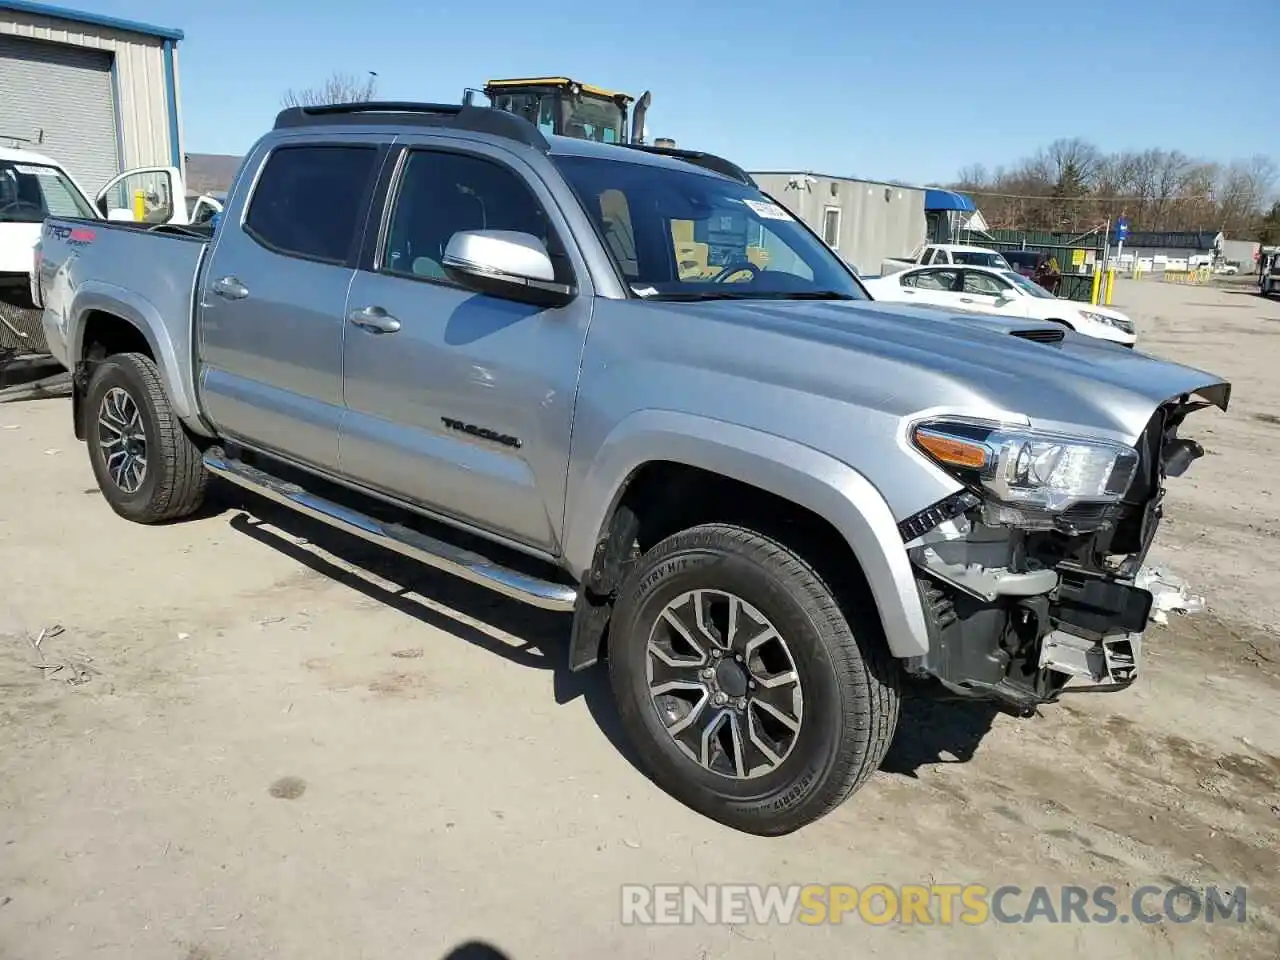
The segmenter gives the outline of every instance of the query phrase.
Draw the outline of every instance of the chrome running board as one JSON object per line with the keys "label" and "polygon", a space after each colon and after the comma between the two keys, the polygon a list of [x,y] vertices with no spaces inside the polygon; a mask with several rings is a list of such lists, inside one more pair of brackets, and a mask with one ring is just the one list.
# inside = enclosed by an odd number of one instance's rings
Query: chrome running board
{"label": "chrome running board", "polygon": [[303,488],[229,456],[222,449],[214,447],[203,455],[203,464],[212,474],[335,528],[508,597],[542,609],[565,612],[574,610],[578,592],[574,586],[541,579],[498,564],[479,554],[463,549],[400,524],[384,522],[311,493]]}

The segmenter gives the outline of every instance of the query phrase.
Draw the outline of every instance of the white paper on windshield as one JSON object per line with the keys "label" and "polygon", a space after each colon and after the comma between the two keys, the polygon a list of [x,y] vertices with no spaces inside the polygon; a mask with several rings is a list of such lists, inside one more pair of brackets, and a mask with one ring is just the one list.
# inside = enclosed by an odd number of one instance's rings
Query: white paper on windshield
{"label": "white paper on windshield", "polygon": [[26,175],[36,175],[38,176],[51,174],[55,172],[48,167],[31,166],[23,164],[14,164],[14,169],[19,173]]}
{"label": "white paper on windshield", "polygon": [[742,202],[751,208],[760,218],[779,220],[790,220],[790,216],[783,208],[776,204],[748,199],[743,199]]}

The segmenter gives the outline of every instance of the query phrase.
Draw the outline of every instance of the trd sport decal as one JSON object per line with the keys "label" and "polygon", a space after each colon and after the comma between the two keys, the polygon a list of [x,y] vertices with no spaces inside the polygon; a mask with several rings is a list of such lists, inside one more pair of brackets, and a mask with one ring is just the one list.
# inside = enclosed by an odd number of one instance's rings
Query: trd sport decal
{"label": "trd sport decal", "polygon": [[42,229],[45,236],[65,242],[72,246],[82,247],[93,243],[97,237],[94,230],[81,227],[70,227],[46,223]]}
{"label": "trd sport decal", "polygon": [[447,428],[501,444],[513,448],[518,448],[522,447],[522,441],[517,437],[505,434],[483,427],[463,422],[453,418],[441,417],[442,421]]}

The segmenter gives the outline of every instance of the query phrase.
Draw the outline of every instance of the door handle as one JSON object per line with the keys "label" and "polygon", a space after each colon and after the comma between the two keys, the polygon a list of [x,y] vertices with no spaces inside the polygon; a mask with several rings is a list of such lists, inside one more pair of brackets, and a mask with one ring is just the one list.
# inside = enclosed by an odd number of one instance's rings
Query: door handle
{"label": "door handle", "polygon": [[348,322],[374,333],[391,333],[398,332],[401,328],[401,321],[387,313],[385,309],[379,306],[374,305],[350,311],[347,316]]}
{"label": "door handle", "polygon": [[973,303],[975,302],[974,298],[970,297],[961,297],[959,302],[968,303]]}
{"label": "door handle", "polygon": [[212,285],[212,290],[214,294],[228,300],[237,300],[246,298],[249,293],[248,288],[237,278],[233,276],[225,276],[215,281]]}

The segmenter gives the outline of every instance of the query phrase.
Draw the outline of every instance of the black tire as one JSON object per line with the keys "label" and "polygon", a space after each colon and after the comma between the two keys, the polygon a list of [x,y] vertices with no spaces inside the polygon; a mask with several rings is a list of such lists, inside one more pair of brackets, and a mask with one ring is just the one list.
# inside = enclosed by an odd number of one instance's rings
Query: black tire
{"label": "black tire", "polygon": [[[900,705],[899,668],[889,653],[875,609],[869,604],[847,598],[844,611],[824,579],[801,557],[777,541],[736,525],[708,524],[682,531],[656,545],[638,561],[622,589],[610,626],[609,671],[622,723],[653,781],[679,801],[717,821],[751,834],[773,836],[789,833],[825,815],[849,797],[880,765],[895,733]],[[738,596],[764,615],[786,642],[804,698],[801,721],[789,753],[771,770],[749,779],[710,771],[677,745],[648,690],[649,636],[667,604],[695,589],[721,590]]]}
{"label": "black tire", "polygon": [[[173,411],[163,387],[154,361],[144,354],[134,352],[111,355],[97,365],[88,385],[83,411],[85,432],[92,468],[103,495],[116,513],[134,522],[152,525],[193,514],[203,503],[208,481],[199,450]],[[105,397],[115,389],[123,390],[137,407],[145,441],[145,467],[140,484],[133,490],[126,490],[112,476],[108,467],[99,420]]]}

